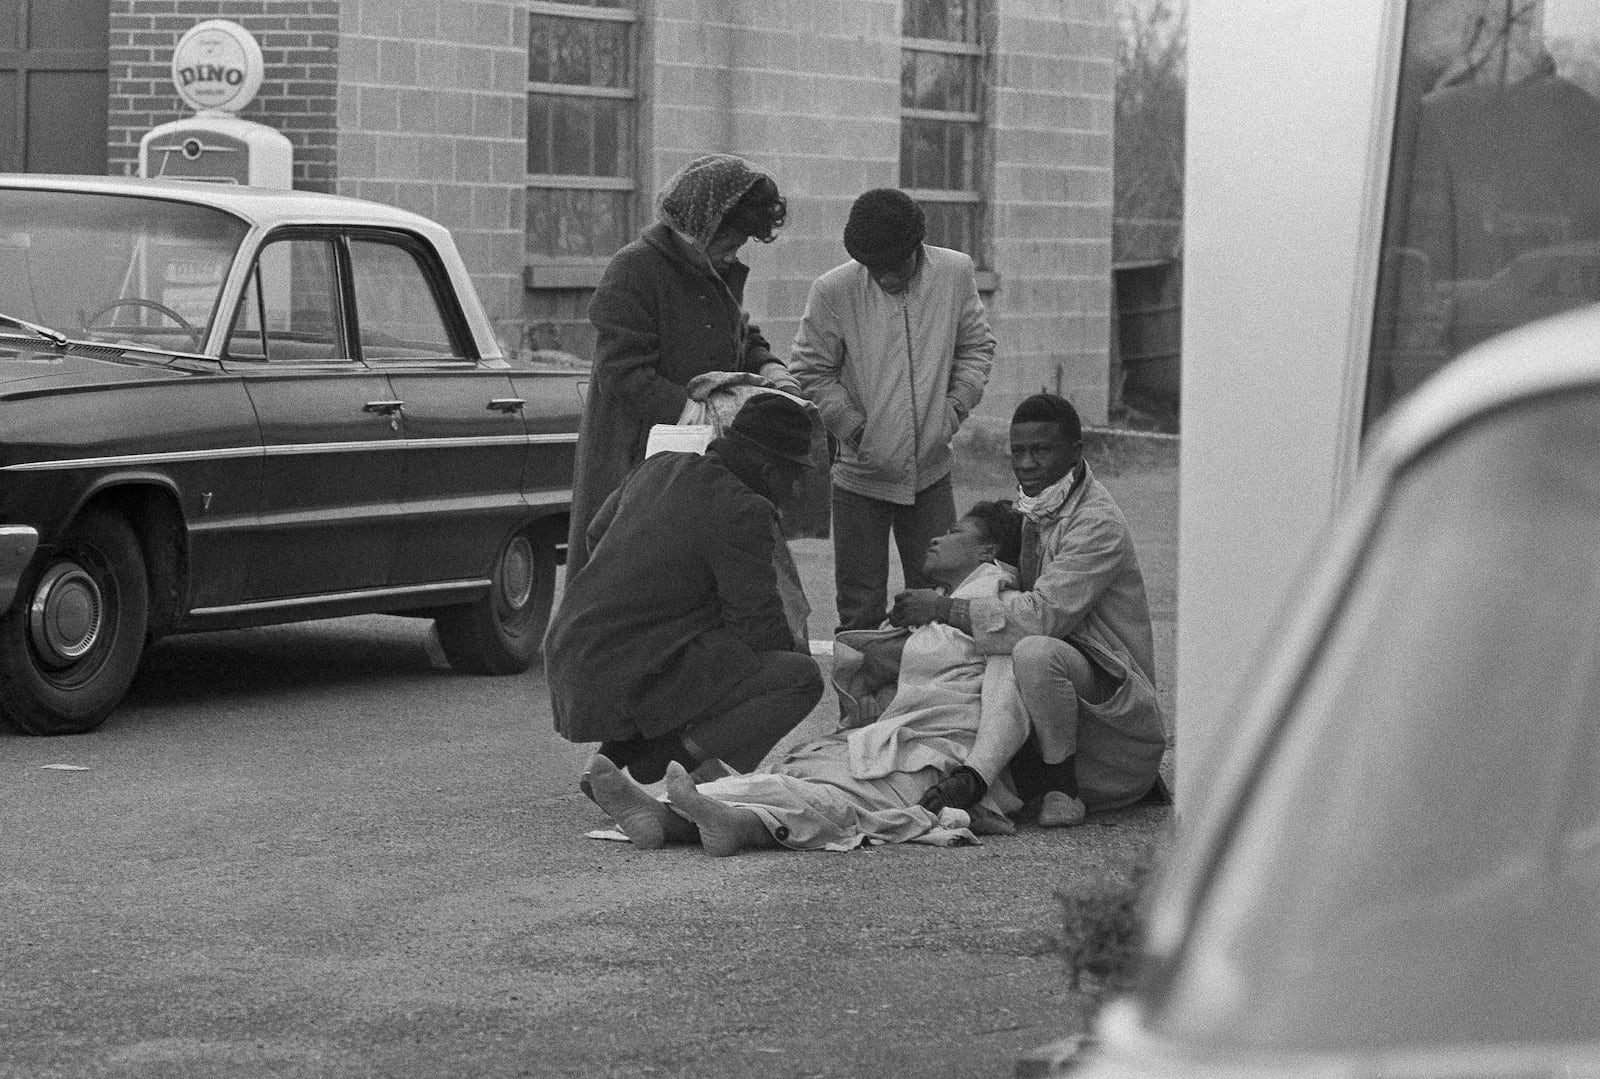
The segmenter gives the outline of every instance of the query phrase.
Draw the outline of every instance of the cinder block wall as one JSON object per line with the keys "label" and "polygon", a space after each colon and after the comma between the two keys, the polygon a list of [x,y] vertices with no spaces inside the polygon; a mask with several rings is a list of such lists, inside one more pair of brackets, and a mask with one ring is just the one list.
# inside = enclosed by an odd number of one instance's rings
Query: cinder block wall
{"label": "cinder block wall", "polygon": [[140,138],[152,128],[193,114],[171,84],[171,57],[181,34],[207,18],[225,18],[241,24],[255,36],[262,48],[266,75],[256,99],[239,113],[240,118],[272,126],[288,138],[294,149],[294,186],[309,190],[332,191],[337,170],[334,136],[335,100],[338,80],[340,0],[302,0],[289,4],[268,0],[110,0],[108,172],[136,176]]}
{"label": "cinder block wall", "polygon": [[1001,283],[993,302],[999,356],[981,414],[1003,421],[1022,398],[1044,387],[1072,398],[1086,422],[1103,423],[1107,418],[1111,280],[1112,134],[1116,41],[1110,0],[999,0],[993,110],[993,262]]}
{"label": "cinder block wall", "polygon": [[[646,72],[652,74],[646,132],[652,171],[644,180],[652,195],[685,160],[712,150],[741,154],[773,170],[790,202],[790,221],[773,245],[747,244],[741,255],[752,267],[746,304],[778,352],[787,354],[813,278],[847,258],[840,239],[851,200],[866,188],[899,184],[900,0],[658,0]],[[1044,387],[1071,395],[1091,423],[1106,420],[1110,286],[1111,137],[1115,43],[1110,0],[997,0],[993,17],[991,121],[992,261],[999,289],[985,296],[999,341],[997,363],[980,415],[1003,422],[1020,399]]]}
{"label": "cinder block wall", "polygon": [[653,40],[650,177],[649,190],[656,193],[677,168],[699,154],[715,151],[739,154],[772,171],[789,203],[789,220],[773,244],[747,243],[740,255],[752,268],[745,303],[780,357],[787,357],[812,279],[848,258],[840,240],[851,200],[864,189],[897,183],[899,142],[899,0],[657,0]]}
{"label": "cinder block wall", "polygon": [[526,159],[527,18],[525,5],[517,0],[345,0],[339,5],[340,61],[337,106],[338,192],[397,205],[434,218],[450,228],[491,318],[497,321],[504,348],[516,349],[521,325]]}

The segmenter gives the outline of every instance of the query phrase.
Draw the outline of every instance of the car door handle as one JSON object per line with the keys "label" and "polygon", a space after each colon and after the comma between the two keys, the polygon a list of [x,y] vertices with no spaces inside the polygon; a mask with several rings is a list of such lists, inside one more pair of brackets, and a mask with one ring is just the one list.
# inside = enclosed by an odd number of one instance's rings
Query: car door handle
{"label": "car door handle", "polygon": [[399,400],[374,400],[363,404],[363,412],[392,416],[400,413],[403,409],[404,402]]}
{"label": "car door handle", "polygon": [[504,413],[512,413],[522,411],[525,405],[525,400],[518,398],[497,398],[489,401],[486,406],[487,409]]}

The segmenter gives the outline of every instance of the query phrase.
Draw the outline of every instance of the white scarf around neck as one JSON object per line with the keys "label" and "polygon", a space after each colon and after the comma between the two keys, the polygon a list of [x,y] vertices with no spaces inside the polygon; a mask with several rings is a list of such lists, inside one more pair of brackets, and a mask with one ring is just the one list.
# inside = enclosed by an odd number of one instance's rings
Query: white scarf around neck
{"label": "white scarf around neck", "polygon": [[1068,473],[1035,496],[1027,496],[1019,487],[1014,507],[1027,518],[1037,524],[1058,515],[1067,500],[1084,465],[1081,459]]}

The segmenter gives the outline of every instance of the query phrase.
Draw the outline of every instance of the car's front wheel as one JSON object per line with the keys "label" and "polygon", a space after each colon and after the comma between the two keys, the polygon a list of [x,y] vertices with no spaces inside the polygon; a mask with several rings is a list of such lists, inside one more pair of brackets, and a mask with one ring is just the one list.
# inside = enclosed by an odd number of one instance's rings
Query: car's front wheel
{"label": "car's front wheel", "polygon": [[0,620],[0,716],[25,733],[43,735],[83,733],[98,727],[121,699],[134,677],[145,643],[148,621],[148,579],[138,539],[126,520],[107,509],[88,509],[28,581],[8,612]]}
{"label": "car's front wheel", "polygon": [[491,587],[485,595],[473,603],[439,611],[436,621],[440,645],[451,666],[460,671],[482,674],[511,674],[526,671],[537,657],[551,610],[557,562],[556,547],[551,530],[532,527],[514,532],[500,547],[493,566]]}

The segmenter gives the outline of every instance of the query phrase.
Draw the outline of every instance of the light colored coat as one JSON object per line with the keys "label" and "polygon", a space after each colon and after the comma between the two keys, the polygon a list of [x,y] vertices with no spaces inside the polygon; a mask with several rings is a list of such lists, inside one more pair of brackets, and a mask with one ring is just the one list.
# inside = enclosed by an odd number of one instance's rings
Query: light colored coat
{"label": "light colored coat", "polygon": [[[854,494],[902,505],[913,504],[918,493],[950,474],[952,462],[950,443],[963,420],[982,399],[996,347],[977,288],[972,259],[960,252],[924,244],[922,265],[903,295],[891,295],[874,283],[863,264],[851,260],[814,281],[788,365],[807,397],[817,404],[824,424],[840,443],[832,474],[832,483]],[[863,434],[858,448],[850,444],[858,429]]]}
{"label": "light colored coat", "polygon": [[[981,805],[996,817],[1021,805],[999,773],[1027,735],[1027,722],[1010,675],[1008,657],[983,656],[966,633],[936,622],[911,631],[890,631],[907,636],[903,662],[895,686],[882,694],[890,703],[875,720],[800,744],[769,770],[719,779],[700,786],[700,792],[725,803],[753,810],[776,839],[790,848],[847,850],[866,842],[928,842],[942,845],[974,839],[969,812],[947,810],[937,816],[918,803],[928,788],[962,762],[994,781]],[[852,706],[867,694],[856,680],[861,673],[861,654],[849,645],[883,634],[880,630],[842,633],[836,643],[835,678],[845,723],[864,718]],[[994,593],[1011,582],[1008,571],[991,564],[980,567],[952,593],[961,598]]]}
{"label": "light colored coat", "polygon": [[1040,572],[1031,589],[1006,591],[973,599],[968,607],[974,640],[985,654],[1011,653],[1023,637],[1041,635],[1071,642],[1117,682],[1117,690],[1103,705],[1079,701],[1077,768],[1081,794],[1091,809],[1106,809],[1138,800],[1153,784],[1165,746],[1165,723],[1154,686],[1153,635],[1146,592],[1129,528],[1108,490],[1094,478],[1085,461],[1084,475],[1056,516],[1045,522],[1040,535]]}

